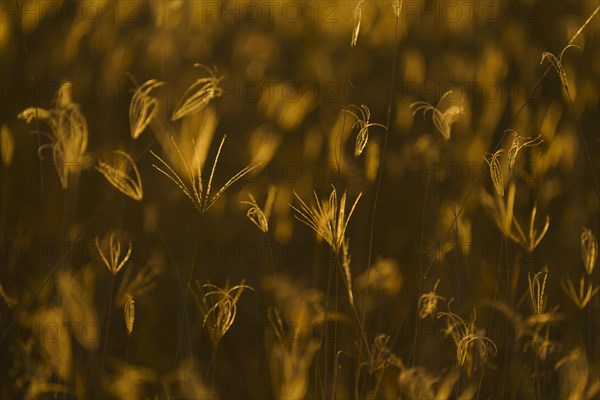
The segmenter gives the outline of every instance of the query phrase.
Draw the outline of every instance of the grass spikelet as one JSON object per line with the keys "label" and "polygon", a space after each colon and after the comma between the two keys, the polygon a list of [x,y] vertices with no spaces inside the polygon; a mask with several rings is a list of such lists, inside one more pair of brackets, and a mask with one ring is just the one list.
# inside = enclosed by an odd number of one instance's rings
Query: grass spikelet
{"label": "grass spikelet", "polygon": [[517,241],[516,242],[522,246],[526,250],[531,253],[539,244],[544,237],[548,230],[550,225],[550,219],[548,215],[546,216],[546,220],[541,232],[540,231],[539,235],[534,227],[535,219],[537,212],[537,204],[534,204],[531,214],[528,235],[526,236],[516,218],[512,219],[516,228],[517,235],[516,237]]}
{"label": "grass spikelet", "polygon": [[437,305],[440,300],[445,301],[447,300],[436,293],[436,290],[439,284],[440,280],[438,279],[435,284],[431,291],[422,295],[419,300],[419,318],[424,319],[429,315],[433,316],[437,309]]}
{"label": "grass spikelet", "polygon": [[129,336],[132,334],[135,320],[135,302],[133,298],[130,294],[126,293],[125,295],[124,316],[127,332]]}
{"label": "grass spikelet", "polygon": [[[203,326],[207,328],[212,340],[215,345],[219,343],[222,338],[227,332],[233,323],[235,319],[237,311],[237,303],[241,295],[245,289],[254,290],[253,288],[244,284],[246,280],[242,280],[241,283],[230,288],[228,282],[224,288],[220,288],[210,283],[200,286],[199,282],[195,282],[201,295],[201,299],[199,299],[194,292],[192,292],[203,315]],[[205,289],[207,293],[202,293]]]}
{"label": "grass spikelet", "polygon": [[516,162],[517,156],[520,150],[526,147],[530,147],[535,146],[540,144],[544,141],[539,134],[536,138],[528,137],[523,137],[519,136],[517,132],[513,130],[509,129],[504,132],[512,134],[513,138],[511,146],[508,152],[508,156],[509,170],[512,170]]}
{"label": "grass spikelet", "polygon": [[464,113],[464,107],[461,105],[452,105],[446,108],[443,112],[440,110],[440,106],[445,98],[454,92],[452,91],[448,91],[443,94],[436,106],[434,106],[427,102],[423,101],[418,101],[411,104],[410,107],[414,116],[417,112],[422,111],[424,116],[427,112],[431,112],[434,125],[438,131],[446,140],[450,140],[452,125],[457,122]]}
{"label": "grass spikelet", "polygon": [[346,192],[344,192],[338,204],[338,201],[336,189],[332,185],[332,191],[329,197],[328,201],[320,201],[314,191],[315,205],[309,207],[299,196],[294,190],[294,194],[300,203],[300,208],[291,205],[292,209],[296,211],[295,217],[300,221],[304,223],[311,228],[330,245],[337,256],[343,245],[345,238],[345,231],[356,206],[362,195],[362,191],[358,196],[346,217]]}
{"label": "grass spikelet", "polygon": [[490,175],[494,188],[498,196],[504,196],[504,180],[499,160],[501,155],[505,151],[502,149],[500,149],[493,154],[489,154],[483,157],[489,167]]}
{"label": "grass spikelet", "polygon": [[581,251],[585,269],[588,275],[592,274],[597,259],[598,249],[598,243],[592,231],[587,228],[583,228],[581,235]]}
{"label": "grass spikelet", "polygon": [[29,123],[34,119],[45,121],[51,129],[52,133],[39,132],[37,133],[49,139],[50,143],[41,145],[38,149],[38,156],[42,159],[41,152],[47,148],[52,151],[53,159],[62,186],[65,190],[82,169],[88,142],[88,133],[87,122],[78,105],[72,102],[72,86],[70,82],[66,82],[59,88],[55,109],[49,110],[36,107],[27,108],[17,116]]}
{"label": "grass spikelet", "polygon": [[543,270],[532,275],[530,271],[528,274],[528,279],[530,298],[534,314],[540,315],[545,313],[546,303],[546,295],[545,291],[547,278],[548,274],[547,270]]}
{"label": "grass spikelet", "polygon": [[592,282],[590,281],[587,282],[587,287],[585,284],[585,277],[582,273],[579,284],[579,290],[577,291],[571,281],[565,279],[561,281],[561,286],[562,288],[569,298],[575,305],[579,310],[583,309],[600,290],[600,286],[594,288]]}
{"label": "grass spikelet", "polygon": [[250,205],[246,215],[263,233],[267,233],[269,228],[268,221],[273,207],[276,189],[273,185],[269,189],[266,201],[265,200],[264,212],[258,205],[254,197],[251,193],[248,193],[249,201],[243,201],[240,203]]}
{"label": "grass spikelet", "polygon": [[445,317],[447,325],[445,335],[451,337],[455,344],[456,348],[456,357],[458,365],[466,367],[467,375],[470,376],[474,368],[476,359],[485,363],[490,352],[496,354],[497,348],[494,342],[489,338],[479,333],[475,326],[476,315],[474,309],[472,321],[468,324],[459,316],[450,311],[438,313],[438,318]]}
{"label": "grass spikelet", "polygon": [[490,212],[496,224],[502,233],[530,253],[534,251],[546,234],[550,225],[550,219],[547,214],[546,220],[542,230],[538,233],[534,226],[537,213],[537,204],[534,204],[530,216],[529,230],[526,235],[517,219],[514,216],[513,212],[515,193],[515,185],[512,181],[509,185],[506,201],[501,197],[497,196],[494,198],[484,191],[481,198],[483,204]]}
{"label": "grass spikelet", "polygon": [[13,160],[14,150],[14,139],[13,134],[10,128],[6,124],[1,126],[0,133],[0,154],[2,161],[4,165],[11,165]]}
{"label": "grass spikelet", "polygon": [[343,244],[342,249],[342,260],[341,264],[343,275],[345,279],[349,300],[352,306],[354,306],[354,298],[352,288],[352,277],[350,265],[351,259],[349,252],[349,239],[346,239]]}
{"label": "grass spikelet", "polygon": [[[355,151],[354,153],[355,157],[359,157],[362,153],[368,141],[368,129],[373,126],[377,126],[382,128],[387,129],[383,124],[375,123],[370,123],[370,117],[371,115],[370,110],[367,105],[362,104],[359,106],[353,104],[349,106],[351,110],[343,110],[343,111],[352,115],[356,120],[352,127],[358,127],[359,131],[356,138]],[[357,110],[353,113],[352,109]]]}
{"label": "grass spikelet", "polygon": [[[84,326],[98,326],[98,316],[88,292],[70,272],[60,272],[57,277],[57,288],[63,302],[63,309],[68,321],[73,321]],[[85,330],[79,329],[74,329],[72,333],[81,346],[90,351],[98,349],[99,341],[90,339],[85,333]]]}
{"label": "grass spikelet", "polygon": [[[218,192],[211,197],[211,188],[214,175],[218,162],[222,147],[226,139],[226,135],[224,135],[217,151],[210,175],[205,188],[202,176],[202,166],[198,164],[197,168],[186,161],[182,153],[172,137],[170,137],[179,155],[187,173],[187,179],[185,180],[164,160],[152,151],[152,155],[163,165],[159,166],[153,163],[153,167],[173,181],[182,191],[201,215],[205,214],[224,191],[251,171],[260,166],[260,164],[246,166],[232,177],[220,188]],[[197,159],[197,152],[195,156]]]}
{"label": "grass spikelet", "polygon": [[222,88],[219,86],[224,77],[217,77],[217,71],[216,67],[212,70],[203,65],[197,63],[193,65],[195,67],[203,69],[210,75],[208,77],[200,78],[195,81],[192,85],[188,87],[178,102],[176,109],[171,116],[171,120],[175,121],[195,111],[199,110],[208,105],[211,100],[217,97],[220,97],[222,93]]}
{"label": "grass spikelet", "polygon": [[483,204],[490,212],[499,230],[507,237],[516,242],[519,240],[512,232],[514,200],[516,192],[516,186],[514,182],[510,182],[506,198],[495,196],[494,198],[486,192],[482,190],[481,199]]}
{"label": "grass spikelet", "polygon": [[156,98],[150,96],[150,92],[156,88],[164,85],[164,82],[153,79],[146,82],[136,89],[130,103],[129,110],[129,121],[131,136],[133,139],[137,139],[144,131],[156,114],[158,110],[158,102]]}
{"label": "grass spikelet", "polygon": [[362,6],[364,2],[364,0],[359,0],[355,7],[353,15],[354,22],[351,43],[351,47],[355,47],[356,46],[360,29],[362,16]]}
{"label": "grass spikelet", "polygon": [[115,239],[115,233],[113,232],[109,235],[108,252],[108,257],[104,253],[97,236],[95,239],[95,244],[99,254],[103,262],[114,277],[120,271],[130,258],[132,251],[132,243],[129,241],[127,251],[122,257],[121,250],[121,242]]}
{"label": "grass spikelet", "polygon": [[580,51],[581,49],[578,45],[569,44],[562,50],[558,58],[553,54],[549,52],[543,52],[541,58],[540,65],[546,60],[551,63],[558,75],[564,88],[568,93],[568,83],[566,73],[562,65],[562,59],[565,52],[568,48],[573,47],[578,48]]}
{"label": "grass spikelet", "polygon": [[[137,201],[141,201],[143,197],[143,192],[141,176],[138,168],[131,156],[127,153],[121,150],[117,150],[113,152],[118,158],[116,164],[112,165],[100,159],[96,168],[107,180],[113,186],[127,196]],[[134,175],[133,177],[129,175],[129,171],[133,171]]]}

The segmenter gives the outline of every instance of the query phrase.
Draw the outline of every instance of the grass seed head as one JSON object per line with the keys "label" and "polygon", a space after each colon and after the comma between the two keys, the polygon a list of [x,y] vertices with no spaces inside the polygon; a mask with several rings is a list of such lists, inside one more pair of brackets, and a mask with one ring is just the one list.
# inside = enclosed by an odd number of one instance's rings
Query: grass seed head
{"label": "grass seed head", "polygon": [[[219,197],[232,185],[251,171],[261,166],[261,164],[250,165],[245,167],[228,180],[218,191],[217,193],[211,196],[211,188],[214,175],[218,162],[222,147],[226,138],[226,134],[222,140],[217,151],[209,178],[207,183],[203,182],[202,173],[202,166],[199,162],[197,167],[186,161],[179,147],[172,136],[171,139],[179,155],[187,173],[187,177],[182,178],[166,161],[152,151],[150,152],[162,165],[153,164],[153,167],[173,181],[191,202],[196,209],[201,215],[205,214]],[[196,158],[198,157],[196,152]]]}
{"label": "grass seed head", "polygon": [[126,293],[125,296],[125,303],[123,311],[124,311],[124,318],[128,335],[130,336],[132,334],[135,320],[135,302],[133,298],[130,294]]}
{"label": "grass seed head", "polygon": [[452,91],[448,91],[443,94],[436,106],[434,106],[427,102],[423,101],[418,101],[413,103],[409,106],[412,110],[413,115],[422,110],[424,116],[428,112],[432,112],[432,118],[434,125],[438,131],[446,140],[450,140],[452,125],[457,122],[464,113],[464,107],[461,105],[451,105],[443,111],[440,110],[440,106],[445,98],[454,92]]}
{"label": "grass seed head", "polygon": [[346,217],[346,192],[344,192],[338,204],[338,199],[336,189],[332,185],[332,191],[329,197],[328,201],[320,201],[314,191],[315,203],[311,208],[300,198],[298,194],[294,191],[295,196],[300,203],[300,209],[292,205],[292,209],[296,211],[296,218],[310,227],[331,246],[337,256],[342,248],[345,238],[345,232],[349,221],[362,194],[360,192]]}
{"label": "grass seed head", "polygon": [[588,275],[592,274],[597,259],[598,251],[598,243],[593,233],[590,229],[584,228],[583,227],[581,235],[581,251],[585,269]]}
{"label": "grass seed head", "polygon": [[132,243],[129,241],[127,251],[122,257],[121,250],[121,242],[115,239],[115,232],[111,232],[108,242],[108,255],[105,254],[97,236],[95,239],[95,244],[99,254],[103,262],[109,271],[115,276],[124,266],[130,258],[132,251]]}
{"label": "grass seed head", "polygon": [[511,146],[508,152],[508,158],[509,170],[513,169],[516,162],[517,156],[521,149],[528,147],[531,147],[539,145],[544,141],[539,134],[536,138],[530,137],[525,137],[519,136],[517,132],[511,129],[509,129],[504,132],[507,133],[511,133],[513,138]]}
{"label": "grass seed head", "polygon": [[245,285],[245,279],[241,283],[230,288],[228,282],[224,288],[220,288],[210,283],[201,286],[197,281],[198,289],[201,295],[200,299],[194,294],[198,305],[203,315],[203,326],[207,328],[214,345],[218,344],[222,338],[227,332],[235,320],[237,312],[237,303],[241,295],[245,289],[254,290],[249,286]]}
{"label": "grass seed head", "polygon": [[419,300],[419,318],[423,319],[430,315],[433,316],[437,309],[437,305],[439,300],[446,301],[442,296],[437,295],[436,290],[439,284],[440,280],[438,279],[435,284],[431,291],[422,295]]}
{"label": "grass seed head", "polygon": [[528,274],[528,278],[530,298],[532,306],[533,313],[539,315],[545,313],[546,303],[546,295],[545,291],[548,274],[547,269],[533,274],[530,271]]}
{"label": "grass seed head", "polygon": [[502,173],[502,169],[500,163],[500,157],[504,150],[500,149],[493,154],[489,154],[486,156],[484,158],[489,167],[490,175],[494,188],[498,196],[504,196],[504,178]]}
{"label": "grass seed head", "polygon": [[[107,180],[113,186],[127,196],[137,201],[141,201],[143,197],[143,190],[141,176],[139,170],[132,157],[127,153],[121,150],[117,150],[113,152],[117,157],[116,164],[111,164],[100,159],[96,168]],[[130,171],[133,171],[133,176],[130,175]]]}
{"label": "grass seed head", "polygon": [[251,193],[248,193],[249,200],[243,201],[240,203],[250,205],[246,215],[263,233],[267,233],[269,229],[268,221],[273,207],[276,189],[273,185],[269,189],[267,197],[264,208],[264,212],[258,205],[254,197]]}
{"label": "grass seed head", "polygon": [[[470,376],[475,366],[477,361],[485,363],[490,353],[496,354],[497,348],[494,342],[483,334],[475,325],[476,315],[474,310],[471,322],[467,324],[461,317],[451,311],[438,313],[438,318],[445,317],[447,326],[445,334],[453,339],[456,347],[456,357],[458,365],[466,368],[467,375]],[[450,301],[447,307],[450,308]]]}
{"label": "grass seed head", "polygon": [[544,237],[548,230],[550,225],[550,219],[548,215],[546,217],[545,223],[539,235],[534,226],[536,214],[537,214],[537,204],[534,204],[531,214],[528,234],[526,236],[516,218],[513,218],[514,225],[516,229],[516,235],[513,234],[513,239],[526,250],[530,253],[536,248]]}
{"label": "grass seed head", "polygon": [[196,63],[193,67],[201,68],[208,72],[209,76],[198,79],[190,86],[186,90],[178,102],[176,108],[171,117],[171,121],[176,121],[193,112],[200,110],[210,103],[210,101],[222,95],[222,88],[219,86],[224,77],[217,77],[217,71],[216,67],[212,70],[203,65]]}
{"label": "grass seed head", "polygon": [[562,59],[565,52],[568,48],[573,47],[578,48],[580,51],[581,49],[578,45],[569,44],[562,50],[558,58],[553,54],[549,52],[543,52],[541,58],[540,65],[546,60],[551,63],[558,75],[564,88],[568,93],[568,83],[566,73],[562,65]]}
{"label": "grass seed head", "polygon": [[360,29],[362,16],[362,6],[364,2],[364,0],[359,0],[355,7],[353,15],[354,22],[352,34],[351,47],[355,47],[356,46]]}
{"label": "grass seed head", "polygon": [[136,89],[130,103],[129,110],[129,121],[131,136],[133,139],[137,139],[151,122],[158,110],[158,100],[150,95],[150,92],[156,88],[164,85],[164,82],[153,79],[146,82]]}
{"label": "grass seed head", "polygon": [[84,165],[88,139],[88,131],[87,122],[78,105],[72,102],[72,86],[70,82],[66,82],[59,89],[54,109],[48,110],[36,107],[27,108],[18,115],[20,119],[25,119],[28,123],[35,119],[45,121],[51,129],[51,134],[38,132],[49,139],[50,143],[41,145],[38,149],[38,155],[42,159],[41,152],[47,148],[51,150],[54,163],[60,179],[61,185],[64,190],[77,178]]}
{"label": "grass seed head", "polygon": [[[359,106],[353,104],[349,106],[351,109],[343,111],[352,115],[356,120],[352,127],[358,127],[359,131],[356,138],[355,151],[354,153],[355,157],[359,157],[362,153],[368,141],[368,129],[373,126],[381,127],[387,129],[384,125],[377,123],[371,123],[370,120],[371,113],[369,107],[363,104]],[[352,111],[353,108],[356,112]]]}
{"label": "grass seed head", "polygon": [[580,279],[579,286],[579,290],[576,290],[573,284],[570,280],[565,279],[561,281],[562,288],[569,298],[575,305],[580,310],[586,307],[594,296],[600,291],[600,286],[594,288],[591,280],[588,280],[587,285],[585,283],[585,276],[586,275],[582,274]]}

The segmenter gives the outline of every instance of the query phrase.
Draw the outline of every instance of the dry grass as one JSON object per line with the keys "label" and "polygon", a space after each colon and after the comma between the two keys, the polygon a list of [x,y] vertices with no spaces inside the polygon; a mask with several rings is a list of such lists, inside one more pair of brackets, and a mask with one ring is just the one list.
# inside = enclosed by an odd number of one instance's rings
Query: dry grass
{"label": "dry grass", "polygon": [[189,86],[181,97],[171,117],[172,122],[178,120],[205,107],[213,99],[221,96],[222,90],[219,86],[224,77],[218,77],[216,68],[212,70],[205,66],[195,63],[194,67],[203,69],[211,76],[197,79],[193,84]]}
{"label": "dry grass", "polygon": [[[107,2],[57,2],[55,20],[44,2],[14,2],[2,7],[0,49],[3,59],[0,122],[0,398],[65,399],[206,399],[229,398],[324,399],[597,399],[600,393],[598,244],[600,193],[598,182],[598,22],[600,6],[587,2],[500,2],[496,22],[486,11],[461,4],[358,0],[351,2],[280,3],[171,1]],[[92,7],[103,12],[91,21]],[[154,77],[138,83],[133,76]],[[188,308],[190,294],[198,306]],[[455,7],[462,13],[450,22]]]}
{"label": "dry grass", "polygon": [[442,95],[436,106],[434,106],[427,102],[423,101],[419,101],[415,102],[410,105],[413,115],[419,112],[423,112],[424,117],[427,112],[431,112],[434,125],[438,131],[446,140],[450,140],[452,125],[458,121],[464,112],[464,107],[461,105],[451,105],[447,107],[442,112],[439,107],[448,96],[452,95],[453,91],[448,91]]}
{"label": "dry grass", "polygon": [[[181,151],[173,139],[171,139],[186,169],[187,177],[182,177],[165,161],[159,156],[151,151],[152,155],[162,164],[160,165],[153,164],[153,167],[173,181],[192,203],[196,209],[201,214],[205,214],[219,197],[232,185],[254,169],[261,165],[252,165],[245,167],[228,180],[215,194],[211,196],[212,182],[221,152],[226,136],[223,136],[215,157],[210,174],[208,178],[208,182],[203,182],[202,173],[202,166],[199,162],[197,169],[185,160]],[[196,161],[198,156],[196,152]]]}
{"label": "dry grass", "polygon": [[345,191],[338,202],[337,192],[334,186],[328,200],[320,201],[314,191],[315,204],[309,207],[294,191],[295,198],[300,202],[300,208],[291,206],[296,213],[296,218],[314,230],[316,234],[327,242],[331,247],[334,252],[338,255],[344,244],[346,228],[357,204],[363,194],[360,192],[346,216],[346,199],[347,195]]}
{"label": "dry grass", "polygon": [[163,82],[152,79],[146,82],[136,89],[130,103],[129,110],[129,121],[131,136],[133,139],[137,139],[144,131],[158,112],[158,100],[155,98],[150,96],[150,92],[155,89],[164,85],[164,82]]}
{"label": "dry grass", "polygon": [[41,159],[43,150],[50,149],[52,153],[54,163],[59,176],[62,187],[66,188],[76,179],[84,165],[88,141],[88,129],[87,122],[78,105],[72,102],[72,86],[71,82],[66,82],[59,89],[54,110],[35,107],[28,108],[19,113],[19,118],[24,119],[29,123],[35,120],[41,120],[47,123],[51,129],[51,133],[40,131],[36,132],[49,139],[50,143],[39,146],[38,153]]}
{"label": "dry grass", "polygon": [[237,304],[241,295],[245,289],[253,290],[253,288],[244,284],[244,279],[241,283],[232,287],[227,283],[224,288],[220,288],[210,283],[202,285],[196,282],[200,295],[198,296],[193,292],[194,296],[203,316],[203,326],[207,328],[215,347],[227,332],[235,320],[237,312]]}
{"label": "dry grass", "polygon": [[[98,163],[97,169],[107,180],[112,185],[127,196],[137,201],[141,201],[143,197],[143,190],[140,172],[133,159],[128,153],[120,150],[112,152],[117,156],[117,160],[115,164],[111,164],[101,160]],[[129,175],[130,171],[133,171],[134,176],[133,177]]]}

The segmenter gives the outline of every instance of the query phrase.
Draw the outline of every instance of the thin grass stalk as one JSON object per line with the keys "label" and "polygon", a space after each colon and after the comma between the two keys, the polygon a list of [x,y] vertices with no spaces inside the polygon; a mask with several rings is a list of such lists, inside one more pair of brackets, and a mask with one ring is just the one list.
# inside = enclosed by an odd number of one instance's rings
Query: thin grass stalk
{"label": "thin grass stalk", "polygon": [[175,358],[176,362],[180,362],[182,336],[185,329],[184,324],[187,328],[186,332],[187,336],[189,357],[193,356],[193,345],[191,335],[191,323],[188,308],[192,282],[195,270],[196,256],[197,256],[198,246],[202,237],[202,225],[201,221],[198,225],[198,236],[196,241],[195,239],[195,244],[194,251],[186,285],[184,289],[182,317],[179,325],[178,336]]}
{"label": "thin grass stalk", "polygon": [[[375,222],[377,207],[383,174],[383,170],[385,163],[385,157],[389,133],[392,127],[391,125],[392,103],[393,103],[397,61],[399,44],[398,40],[399,14],[395,14],[394,44],[394,51],[392,65],[392,70],[388,106],[386,124],[387,129],[385,130],[383,142],[381,150],[376,183],[370,221],[368,253],[367,260],[367,283],[369,279],[372,257]],[[362,297],[361,303],[363,307],[361,319],[363,328],[366,318],[366,307],[364,306],[368,293],[369,289],[368,284],[365,293]],[[362,358],[363,350],[363,344],[361,340],[359,347],[359,363]],[[355,377],[358,383],[359,371]],[[362,332],[366,335],[368,333]]]}
{"label": "thin grass stalk", "polygon": [[104,372],[104,367],[107,354],[109,341],[108,342],[109,335],[110,321],[112,317],[113,300],[114,292],[115,280],[116,276],[113,274],[111,274],[110,282],[110,286],[107,303],[108,308],[105,326],[102,354],[100,368],[100,373]]}
{"label": "thin grass stalk", "polygon": [[[172,253],[160,228],[157,227],[157,232],[158,236],[162,243],[168,256],[170,261],[174,267],[175,275],[180,288],[180,292],[182,296],[182,303],[184,303],[186,294],[189,292],[189,286],[184,287],[183,282],[178,266],[179,266]],[[186,320],[188,324],[188,333],[189,331],[189,320],[190,319],[186,318],[187,313],[182,314],[182,319],[185,323]],[[178,347],[181,339],[181,333],[183,330],[182,326],[179,330]],[[178,358],[178,349],[176,349],[176,358]],[[191,342],[189,345],[191,349]]]}
{"label": "thin grass stalk", "polygon": [[[529,91],[527,95],[513,116],[512,116],[507,125],[512,125],[530,101],[545,78],[552,69],[552,65],[549,65],[534,85]],[[465,196],[458,213],[457,214],[457,218],[461,214],[467,201],[482,178],[484,174],[485,169],[482,169]],[[586,21],[569,41],[567,45],[571,45],[600,10],[600,6],[599,5]],[[443,241],[447,239],[449,233],[457,222],[455,218],[453,222],[444,236]],[[500,144],[506,135],[506,132],[497,142],[494,147],[494,151],[497,150]],[[434,261],[433,259],[428,266],[425,274],[426,276],[433,265]]]}
{"label": "thin grass stalk", "polygon": [[330,258],[328,270],[327,291],[326,290],[323,326],[323,331],[322,344],[317,355],[317,359],[315,365],[318,365],[321,352],[324,352],[324,382],[321,388],[322,392],[322,397],[325,398],[328,391],[327,385],[328,377],[328,326],[329,322],[328,317],[329,301],[334,269],[334,253],[333,249],[330,249]]}
{"label": "thin grass stalk", "polygon": [[[339,309],[338,293],[339,283],[339,275],[335,273],[335,312],[337,316]],[[334,322],[334,336],[333,340],[334,346],[334,354],[338,355],[337,354],[337,348],[336,343],[337,345],[338,329],[338,323],[337,318]],[[331,399],[335,399],[335,389],[332,383],[331,395]],[[335,380],[336,373],[335,368],[335,362],[334,363],[334,382]],[[337,261],[337,257],[336,258]],[[335,356],[334,359],[335,360]]]}
{"label": "thin grass stalk", "polygon": [[[422,210],[421,217],[420,237],[419,248],[424,245],[424,235],[426,212],[431,176],[429,173],[427,177]],[[415,315],[415,332],[413,340],[413,347],[411,361],[411,366],[414,367],[416,362],[417,352],[418,331],[420,326],[419,313],[417,308]],[[419,275],[418,280],[417,305],[418,308],[418,301],[421,297],[423,290],[424,270],[423,272],[424,263],[424,259],[426,252],[423,251],[419,258]]]}

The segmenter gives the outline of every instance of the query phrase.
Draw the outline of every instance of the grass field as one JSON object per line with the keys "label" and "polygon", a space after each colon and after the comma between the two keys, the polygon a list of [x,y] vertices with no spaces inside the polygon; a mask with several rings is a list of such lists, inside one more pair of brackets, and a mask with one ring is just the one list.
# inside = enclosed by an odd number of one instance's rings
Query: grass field
{"label": "grass field", "polygon": [[597,266],[600,207],[600,3],[596,1],[406,1],[392,0],[312,1],[89,0],[69,1],[1,0],[0,17],[0,398],[83,399],[243,399],[596,399],[600,397],[600,272]]}

